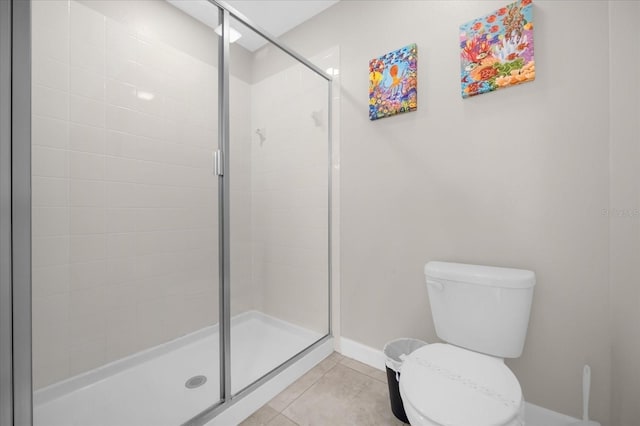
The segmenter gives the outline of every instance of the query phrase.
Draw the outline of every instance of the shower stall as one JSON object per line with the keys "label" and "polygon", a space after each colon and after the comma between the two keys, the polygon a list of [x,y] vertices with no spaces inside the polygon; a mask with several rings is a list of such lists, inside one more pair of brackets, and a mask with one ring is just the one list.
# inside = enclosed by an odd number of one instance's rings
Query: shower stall
{"label": "shower stall", "polygon": [[292,365],[310,354],[331,351],[331,75],[281,44],[222,1],[158,0],[13,0],[2,3],[2,105],[3,129],[0,161],[2,294],[2,424],[126,426],[204,424],[270,383]]}

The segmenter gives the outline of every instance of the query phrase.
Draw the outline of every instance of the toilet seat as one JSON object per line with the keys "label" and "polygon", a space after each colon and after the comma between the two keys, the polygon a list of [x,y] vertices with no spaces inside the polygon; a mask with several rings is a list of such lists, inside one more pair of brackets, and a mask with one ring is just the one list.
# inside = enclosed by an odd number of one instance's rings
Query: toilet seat
{"label": "toilet seat", "polygon": [[400,389],[405,409],[413,426],[430,425],[469,426],[509,426],[522,424],[522,410],[523,404],[522,393],[518,380],[501,359],[474,352],[447,344],[436,343],[422,347],[408,356],[401,368]]}

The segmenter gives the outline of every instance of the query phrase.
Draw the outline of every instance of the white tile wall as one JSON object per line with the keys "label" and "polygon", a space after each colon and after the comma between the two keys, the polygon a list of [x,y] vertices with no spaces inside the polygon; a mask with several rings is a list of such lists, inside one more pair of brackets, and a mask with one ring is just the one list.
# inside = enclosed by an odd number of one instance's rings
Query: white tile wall
{"label": "white tile wall", "polygon": [[[212,152],[217,143],[217,69],[192,54],[201,41],[190,43],[185,53],[160,41],[169,37],[115,17],[127,18],[128,7],[140,8],[140,2],[90,3],[73,0],[35,0],[33,9],[34,45],[33,130],[34,384],[38,388],[217,322],[218,275],[217,180],[211,173]],[[252,84],[231,76],[231,160],[232,315],[253,308],[320,332],[327,332],[327,109],[326,82],[299,65]],[[266,128],[267,140],[260,146],[254,129]],[[324,116],[323,124],[316,127],[310,114],[319,110]],[[149,16],[165,4],[145,1]],[[111,8],[106,15],[96,12],[99,7]],[[189,34],[182,32],[179,38],[188,43]],[[295,98],[297,107],[290,109],[290,100]]]}
{"label": "white tile wall", "polygon": [[[301,65],[294,65],[251,85],[251,128],[265,130],[266,140],[260,145],[256,134],[251,147],[251,188],[253,285],[258,298],[256,302],[266,313],[322,333],[327,332],[328,304],[328,181],[329,165],[327,135],[327,82]],[[321,125],[317,126],[311,117],[315,110],[324,117]],[[295,98],[296,108],[290,108],[290,100]]]}
{"label": "white tile wall", "polygon": [[69,116],[69,94],[58,89],[54,89],[46,86],[34,85],[32,99],[33,99],[32,106],[33,113],[38,116],[58,119],[63,120],[67,120]]}
{"label": "white tile wall", "polygon": [[[69,3],[66,1],[54,1],[38,0],[32,9],[32,23],[39,26],[37,31],[32,31],[32,41],[33,57],[40,59],[50,58],[58,60],[68,66],[69,54]],[[34,74],[36,73],[34,66]]]}
{"label": "white tile wall", "polygon": [[105,154],[106,136],[103,128],[71,123],[68,124],[68,139],[69,149],[76,152],[89,152],[99,154]]}
{"label": "white tile wall", "polygon": [[70,91],[71,94],[97,101],[103,101],[105,96],[105,80],[103,75],[92,71],[77,67],[71,67],[69,75]]}
{"label": "white tile wall", "polygon": [[[33,280],[34,385],[38,388],[217,322],[217,181],[210,171],[211,152],[217,144],[216,103],[217,71],[211,64],[190,56],[96,10],[91,3],[72,0],[37,0],[33,2]],[[143,3],[118,2],[122,17]],[[150,2],[144,5],[150,18],[164,4]],[[175,17],[177,26],[184,18],[181,12]],[[193,35],[183,33],[185,42]]]}
{"label": "white tile wall", "polygon": [[39,85],[65,91],[69,90],[69,67],[67,63],[50,57],[39,56],[33,58],[35,64],[34,64],[32,76],[33,82]]}
{"label": "white tile wall", "polygon": [[[230,121],[232,129],[238,129],[231,132],[230,149],[231,186],[230,201],[232,211],[231,224],[231,275],[232,279],[231,306],[233,315],[251,309],[261,309],[261,303],[255,299],[256,289],[252,281],[252,236],[251,218],[252,214],[251,182],[252,164],[250,153],[252,144],[249,108],[250,102],[250,85],[233,76],[230,83]],[[206,125],[206,116],[201,115],[194,115],[194,120],[202,125]],[[234,64],[230,64],[233,70]]]}

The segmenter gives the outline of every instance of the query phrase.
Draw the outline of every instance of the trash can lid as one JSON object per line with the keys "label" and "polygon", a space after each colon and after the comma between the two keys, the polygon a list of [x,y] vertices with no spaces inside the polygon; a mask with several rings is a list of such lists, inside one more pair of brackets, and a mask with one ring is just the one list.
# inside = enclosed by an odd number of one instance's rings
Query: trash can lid
{"label": "trash can lid", "polygon": [[400,368],[406,357],[416,350],[426,345],[426,342],[412,338],[400,338],[389,342],[384,346],[383,351],[386,358],[386,366],[397,372],[401,369]]}

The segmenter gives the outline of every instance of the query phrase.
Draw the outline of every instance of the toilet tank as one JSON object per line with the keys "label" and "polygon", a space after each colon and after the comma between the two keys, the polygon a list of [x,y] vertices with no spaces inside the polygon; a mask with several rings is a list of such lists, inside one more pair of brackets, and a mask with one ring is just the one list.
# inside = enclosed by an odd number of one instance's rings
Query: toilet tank
{"label": "toilet tank", "polygon": [[426,264],[424,269],[434,324],[437,335],[443,340],[454,345],[501,358],[518,358],[522,353],[528,326],[535,279],[535,275],[532,271],[516,269],[432,261]]}

